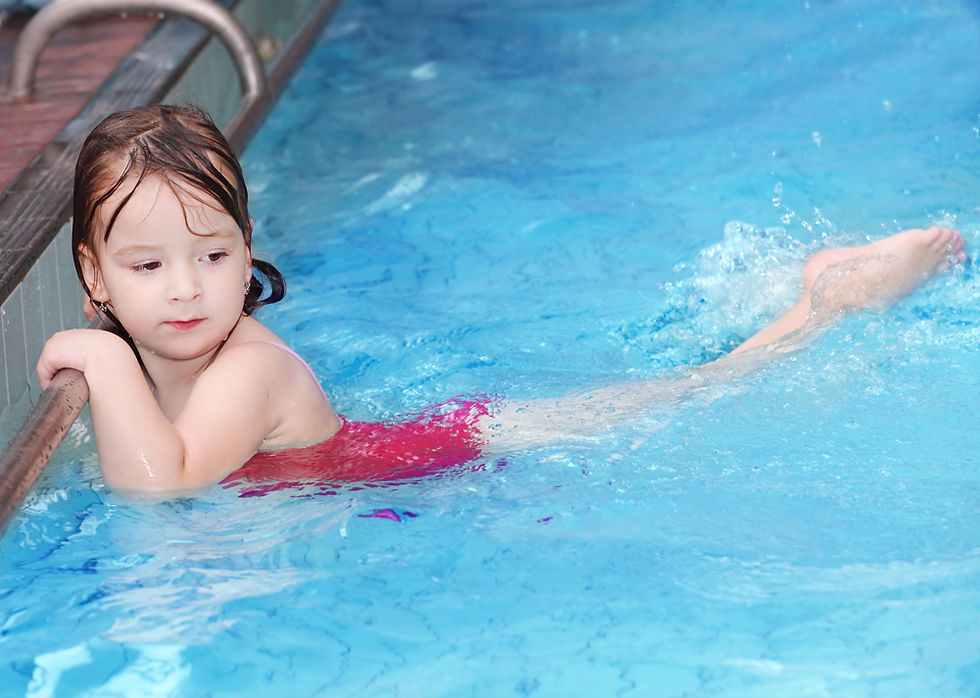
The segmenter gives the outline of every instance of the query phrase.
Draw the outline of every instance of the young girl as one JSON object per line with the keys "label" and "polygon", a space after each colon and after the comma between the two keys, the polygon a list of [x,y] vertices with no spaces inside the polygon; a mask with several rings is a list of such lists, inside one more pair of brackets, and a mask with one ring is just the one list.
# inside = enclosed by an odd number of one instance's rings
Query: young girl
{"label": "young girl", "polygon": [[[101,467],[109,487],[129,492],[182,493],[223,481],[272,481],[244,491],[253,495],[299,481],[329,482],[414,477],[475,458],[492,441],[503,446],[525,445],[550,437],[540,426],[595,409],[603,390],[564,399],[520,404],[458,401],[442,404],[415,420],[398,424],[353,423],[338,418],[309,367],[279,338],[250,315],[256,308],[283,298],[284,282],[273,266],[252,257],[247,195],[241,167],[223,136],[204,113],[190,108],[158,105],[122,111],[107,118],[85,139],[75,173],[73,243],[77,273],[93,310],[114,330],[74,329],[58,333],[47,342],[36,368],[43,388],[60,368],[82,370],[90,387],[90,410]],[[961,236],[947,227],[909,230],[862,247],[823,250],[809,259],[803,270],[803,290],[797,303],[782,317],[727,355],[686,377],[646,382],[634,392],[644,404],[703,385],[709,377],[744,370],[743,353],[767,356],[848,309],[881,306],[907,294],[930,277],[966,259]]]}

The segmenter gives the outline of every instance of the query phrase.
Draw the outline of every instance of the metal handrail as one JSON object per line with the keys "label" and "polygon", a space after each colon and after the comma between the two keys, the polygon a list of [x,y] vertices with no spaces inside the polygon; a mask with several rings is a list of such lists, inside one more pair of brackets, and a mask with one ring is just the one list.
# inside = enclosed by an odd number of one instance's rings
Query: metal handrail
{"label": "metal handrail", "polygon": [[177,14],[202,24],[215,34],[225,44],[232,56],[241,80],[243,95],[239,113],[248,109],[254,104],[269,98],[268,80],[256,45],[240,22],[230,11],[213,0],[54,0],[39,11],[26,25],[19,36],[14,51],[7,95],[14,99],[29,97],[34,91],[34,78],[41,52],[56,33],[71,24],[89,18],[108,15],[140,12]]}
{"label": "metal handrail", "polygon": [[62,369],[55,374],[50,386],[43,391],[37,403],[33,405],[22,426],[0,456],[0,534],[2,532],[21,500],[37,479],[74,420],[84,407],[89,397],[89,387],[83,374],[75,369]]}

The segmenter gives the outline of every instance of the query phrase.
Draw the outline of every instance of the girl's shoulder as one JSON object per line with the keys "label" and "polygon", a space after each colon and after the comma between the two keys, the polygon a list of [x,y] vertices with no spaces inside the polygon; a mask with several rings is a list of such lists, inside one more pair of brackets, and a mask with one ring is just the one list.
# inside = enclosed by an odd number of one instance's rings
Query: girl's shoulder
{"label": "girl's shoulder", "polygon": [[216,358],[214,363],[237,363],[242,362],[257,363],[265,369],[262,373],[274,373],[275,369],[284,370],[291,374],[293,369],[301,369],[300,373],[313,379],[320,386],[314,373],[306,361],[301,356],[270,330],[253,318],[246,316],[241,321]]}
{"label": "girl's shoulder", "polygon": [[316,385],[321,387],[315,373],[303,357],[283,342],[278,340],[268,339],[256,339],[249,342],[240,343],[229,349],[230,353],[259,362],[267,369],[289,367],[293,369],[299,369],[299,373],[309,376]]}
{"label": "girl's shoulder", "polygon": [[277,415],[277,426],[263,442],[262,448],[279,448],[290,445],[314,443],[329,437],[339,429],[339,422],[314,372],[305,360],[276,335],[252,318],[245,317],[211,367],[226,376],[233,374],[240,380],[248,380],[265,395],[264,402],[266,409]]}

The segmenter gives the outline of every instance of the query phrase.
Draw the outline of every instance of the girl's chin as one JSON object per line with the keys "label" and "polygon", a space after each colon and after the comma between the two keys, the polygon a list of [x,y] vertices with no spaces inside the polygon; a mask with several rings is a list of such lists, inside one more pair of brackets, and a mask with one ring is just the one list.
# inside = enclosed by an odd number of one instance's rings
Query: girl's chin
{"label": "girl's chin", "polygon": [[192,343],[145,343],[135,342],[140,354],[145,361],[155,358],[176,361],[192,361],[204,358],[210,358],[221,345],[220,342]]}

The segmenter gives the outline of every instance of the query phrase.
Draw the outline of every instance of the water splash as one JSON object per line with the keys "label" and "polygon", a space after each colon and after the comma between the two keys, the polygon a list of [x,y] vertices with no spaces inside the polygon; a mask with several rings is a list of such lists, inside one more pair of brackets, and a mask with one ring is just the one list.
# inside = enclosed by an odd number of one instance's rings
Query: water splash
{"label": "water splash", "polygon": [[808,247],[794,239],[781,227],[762,228],[751,223],[732,221],[725,226],[723,239],[700,252],[693,263],[677,265],[675,271],[689,274],[683,280],[664,284],[663,289],[666,298],[661,308],[649,318],[620,329],[622,339],[628,346],[641,349],[647,357],[668,366],[703,363],[728,351],[787,309],[797,297],[801,280],[800,272]]}

